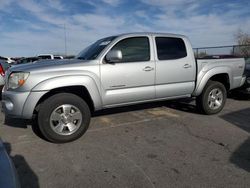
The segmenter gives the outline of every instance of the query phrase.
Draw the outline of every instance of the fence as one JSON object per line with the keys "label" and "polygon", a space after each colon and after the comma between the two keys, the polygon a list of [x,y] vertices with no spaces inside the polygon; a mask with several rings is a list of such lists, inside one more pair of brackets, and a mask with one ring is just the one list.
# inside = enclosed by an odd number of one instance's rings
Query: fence
{"label": "fence", "polygon": [[196,58],[201,58],[217,56],[225,56],[232,57],[232,56],[248,58],[250,57],[250,45],[233,45],[231,46],[225,46],[207,47],[195,48],[193,49],[195,54]]}

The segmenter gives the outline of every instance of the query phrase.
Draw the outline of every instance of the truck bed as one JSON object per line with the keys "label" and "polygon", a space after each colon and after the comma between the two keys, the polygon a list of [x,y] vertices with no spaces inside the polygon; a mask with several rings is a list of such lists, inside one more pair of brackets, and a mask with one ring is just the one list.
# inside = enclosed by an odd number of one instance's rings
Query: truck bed
{"label": "truck bed", "polygon": [[[242,76],[245,68],[245,62],[244,58],[219,58],[221,59],[215,58],[217,59],[211,58],[207,58],[209,59],[196,59],[197,67],[197,82],[196,86],[198,87],[200,83],[204,78],[202,77],[206,76],[204,75],[209,76],[208,72],[219,71],[221,71],[221,75],[222,74],[224,73],[229,75],[230,81],[230,89],[233,89],[238,87],[244,83],[244,80],[242,80]],[[220,69],[221,66],[221,70]]]}

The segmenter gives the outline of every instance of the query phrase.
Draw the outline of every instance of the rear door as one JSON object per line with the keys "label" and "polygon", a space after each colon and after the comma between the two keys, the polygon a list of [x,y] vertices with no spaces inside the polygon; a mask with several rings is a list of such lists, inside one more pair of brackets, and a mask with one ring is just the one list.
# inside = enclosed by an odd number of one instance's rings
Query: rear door
{"label": "rear door", "polygon": [[188,41],[183,41],[185,40],[181,38],[158,36],[155,37],[156,55],[156,78],[155,82],[156,86],[156,98],[164,98],[178,96],[183,96],[191,94],[193,92],[195,85],[196,68],[195,61],[193,55],[186,51],[192,46],[186,46],[186,44],[189,44]]}
{"label": "rear door", "polygon": [[111,50],[121,50],[123,58],[121,62],[112,64],[105,62],[105,57],[102,65],[101,63],[101,81],[103,89],[103,100],[104,106],[109,106],[148,100],[155,98],[155,90],[154,86],[155,78],[155,63],[153,59],[152,37],[148,36],[138,36],[134,37],[123,38],[119,41],[113,46]]}

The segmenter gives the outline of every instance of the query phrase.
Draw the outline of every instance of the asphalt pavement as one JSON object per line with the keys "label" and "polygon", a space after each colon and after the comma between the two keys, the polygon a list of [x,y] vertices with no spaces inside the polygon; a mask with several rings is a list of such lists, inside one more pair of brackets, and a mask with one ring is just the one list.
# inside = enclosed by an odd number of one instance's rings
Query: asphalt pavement
{"label": "asphalt pavement", "polygon": [[73,187],[106,187],[110,188],[127,187],[193,187],[250,187],[250,100],[231,99],[227,100],[224,110],[219,114],[210,116],[200,114],[196,109],[192,101],[173,101],[152,103],[107,110],[95,113],[91,121],[90,127],[84,136],[73,142],[65,144],[56,144],[50,143],[40,138],[36,128],[31,126],[32,122],[9,119],[5,119],[4,115],[0,113],[0,135],[16,167],[22,187],[50,187],[54,188]]}

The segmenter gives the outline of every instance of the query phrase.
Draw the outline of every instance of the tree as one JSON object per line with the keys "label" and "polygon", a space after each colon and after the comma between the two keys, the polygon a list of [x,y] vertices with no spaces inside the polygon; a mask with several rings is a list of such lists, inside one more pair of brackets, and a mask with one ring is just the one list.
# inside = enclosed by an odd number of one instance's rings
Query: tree
{"label": "tree", "polygon": [[250,34],[245,33],[241,30],[237,30],[239,31],[235,34],[235,38],[237,42],[237,44],[240,46],[234,47],[234,54],[239,56],[246,57],[250,57]]}

